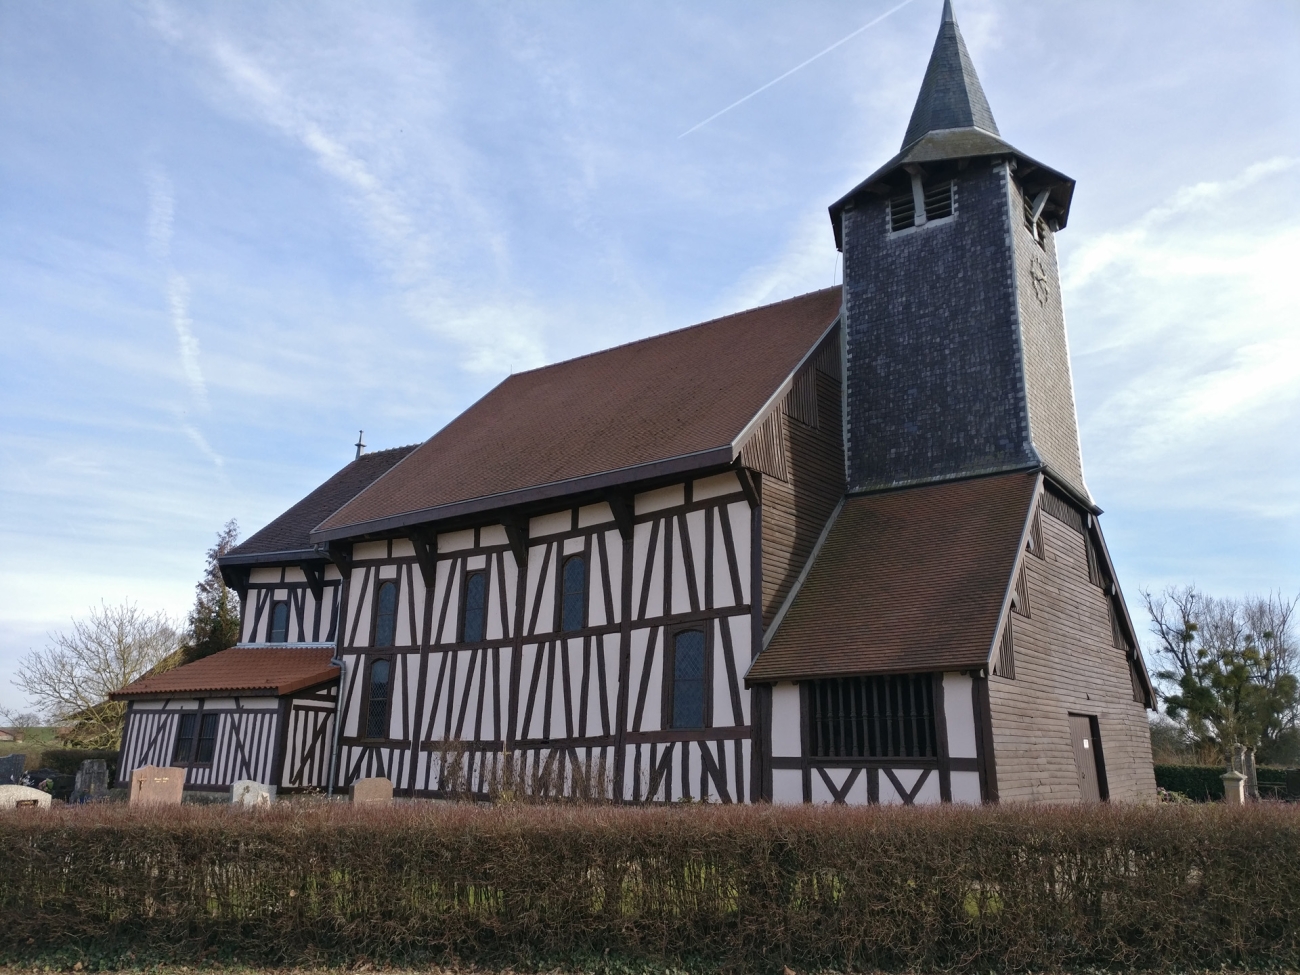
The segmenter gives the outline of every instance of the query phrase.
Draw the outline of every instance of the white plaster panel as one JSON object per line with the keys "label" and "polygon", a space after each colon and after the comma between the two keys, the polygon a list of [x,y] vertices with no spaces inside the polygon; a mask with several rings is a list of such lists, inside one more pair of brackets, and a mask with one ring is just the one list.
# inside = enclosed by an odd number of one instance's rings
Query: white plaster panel
{"label": "white plaster panel", "polygon": [[634,715],[643,672],[649,667],[649,677],[641,724],[638,730],[646,731],[659,730],[661,718],[663,631],[657,632],[653,655],[648,659],[648,643],[651,630],[643,628],[631,631],[631,659],[629,693],[629,714]]}
{"label": "white plaster panel", "polygon": [[[521,648],[520,691],[520,704],[518,716],[521,723],[519,736],[525,738],[543,738],[546,687],[545,672],[545,659],[539,644],[526,644]],[[537,676],[537,689],[535,698],[532,703],[532,714],[528,715],[528,696],[532,687],[534,673],[539,667],[543,668]],[[527,716],[528,722],[526,726],[522,724]]]}
{"label": "white plaster panel", "polygon": [[[600,556],[599,549],[593,538],[592,553],[589,561],[587,578],[588,586],[588,625],[593,626],[603,626],[606,622],[606,612],[603,577],[604,568]],[[619,598],[618,590],[611,590],[615,600]]]}
{"label": "white plaster panel", "polygon": [[300,567],[296,566],[289,566],[284,568],[284,576],[283,581],[290,583],[306,583],[306,575]]}
{"label": "white plaster panel", "polygon": [[[456,563],[449,562],[444,564],[448,566],[447,575],[443,589],[443,596],[446,600],[447,610],[438,641],[443,644],[456,642],[458,636],[460,605],[460,591],[463,575]],[[441,613],[441,601],[437,611]],[[458,571],[451,571],[454,566]]]}
{"label": "white plaster panel", "polygon": [[915,805],[924,805],[937,804],[941,802],[941,795],[938,770],[931,772],[913,800]]}
{"label": "white plaster panel", "polygon": [[439,554],[474,548],[474,533],[472,528],[459,531],[439,534],[437,538],[437,551]]}
{"label": "white plaster panel", "polygon": [[281,568],[277,567],[271,568],[260,567],[251,569],[250,576],[250,583],[278,583],[281,579]]}
{"label": "white plaster panel", "polygon": [[424,585],[423,576],[418,566],[410,566],[408,570],[408,583],[406,587],[413,605],[416,630],[411,641],[414,644],[419,644],[423,635],[424,619],[424,605],[429,593]]}
{"label": "white plaster panel", "polygon": [[394,564],[386,564],[378,567],[378,578],[382,580],[397,579],[398,571],[398,566]]}
{"label": "white plaster panel", "polygon": [[671,613],[686,613],[691,611],[688,586],[686,558],[686,549],[680,530],[680,523],[677,518],[671,517],[665,520],[665,539],[671,539],[672,553],[672,574]]}
{"label": "white plaster panel", "polygon": [[956,673],[945,673],[943,677],[944,707],[948,739],[948,750],[950,757],[977,758],[976,743],[976,734],[973,705],[973,680],[968,676]]}
{"label": "white plaster panel", "polygon": [[982,800],[978,772],[956,771],[950,773],[952,800],[955,803],[981,804]]}
{"label": "white plaster panel", "polygon": [[338,567],[332,563],[327,563],[324,568],[324,574],[323,576],[326,581],[332,581],[341,580],[342,574]]}
{"label": "white plaster panel", "polygon": [[[277,708],[279,704],[278,698],[271,696],[266,697],[245,697],[237,699],[235,703],[242,709],[251,710],[271,710]],[[207,706],[215,706],[211,701]]]}
{"label": "white plaster panel", "polygon": [[709,635],[712,648],[712,707],[713,725],[717,727],[744,724],[742,715],[739,721],[734,713],[730,692],[730,684],[725,661],[725,651],[721,640],[720,627],[727,625],[727,620],[711,620],[709,626],[712,631]]}
{"label": "white plaster panel", "polygon": [[475,554],[466,557],[465,566],[466,570],[476,570],[486,568],[486,555],[482,554]]}
{"label": "white plaster panel", "polygon": [[399,582],[394,635],[394,646],[410,646],[416,642],[411,631],[411,590],[410,579],[404,567],[399,576]]}
{"label": "white plaster panel", "polygon": [[609,504],[602,502],[596,504],[580,507],[578,513],[578,523],[580,528],[614,521],[613,514]]}
{"label": "white plaster panel", "polygon": [[677,484],[636,495],[634,501],[634,509],[636,516],[670,507],[680,506],[684,504],[684,484]]}
{"label": "white plaster panel", "polygon": [[[706,608],[705,603],[705,514],[702,510],[688,513],[685,518],[690,546],[692,553],[692,562],[690,566],[701,607]],[[714,558],[718,557],[715,551]]]}
{"label": "white plaster panel", "polygon": [[718,475],[693,481],[692,494],[693,501],[701,501],[714,497],[737,493],[741,490],[739,480],[736,474],[732,472],[725,472]]}
{"label": "white plaster panel", "polygon": [[540,586],[540,600],[534,632],[539,634],[553,632],[555,628],[555,597],[560,558],[559,551],[552,551],[549,560],[543,558],[546,549],[542,549],[536,556],[530,556],[530,568],[534,560],[540,564],[547,564],[546,577],[529,589],[525,611],[526,626],[531,621],[535,598]]}
{"label": "white plaster panel", "polygon": [[651,558],[649,543],[651,532],[651,522],[636,525],[633,561],[636,571],[632,596],[634,619],[639,611],[642,589],[644,585],[643,573],[648,572],[650,580],[645,612],[645,619],[664,615],[664,564],[665,530],[662,522],[657,534],[654,551]]}
{"label": "white plaster panel", "polygon": [[359,586],[364,570],[354,570],[353,592],[360,591],[361,597],[355,611],[349,614],[349,618],[347,622],[348,630],[348,636],[352,638],[352,628],[355,622],[356,631],[350,645],[357,646],[369,646],[370,629],[371,605],[373,601],[373,586],[367,586],[363,589]]}
{"label": "white plaster panel", "polygon": [[504,526],[498,524],[483,526],[479,529],[480,545],[484,547],[495,546],[503,546],[508,544],[508,537]]}
{"label": "white plaster panel", "polygon": [[726,512],[730,519],[742,590],[737,596],[734,604],[739,605],[748,603],[751,578],[750,565],[751,536],[750,527],[750,510],[747,502],[738,502],[727,506]]}
{"label": "white plaster panel", "polygon": [[204,699],[204,707],[208,709],[218,710],[223,709],[234,709],[237,705],[236,700],[231,696],[226,698],[208,698]]}
{"label": "white plaster panel", "polygon": [[271,599],[274,601],[283,601],[288,599],[288,589],[284,588],[278,588],[273,591]]}
{"label": "white plaster panel", "polygon": [[532,518],[529,523],[529,534],[530,538],[555,534],[569,531],[572,526],[572,514],[569,509]]}
{"label": "white plaster panel", "polygon": [[772,799],[774,804],[802,804],[803,800],[802,777],[802,771],[793,769],[773,769],[772,774]]}
{"label": "white plaster panel", "polygon": [[742,709],[742,724],[750,723],[751,692],[744,686],[744,676],[751,662],[751,620],[747,617],[729,617],[724,619],[723,624],[729,627],[732,639],[732,644],[736,662],[737,676],[740,686],[740,697]]}
{"label": "white plaster panel", "polygon": [[563,555],[578,554],[583,553],[586,543],[586,538],[582,536],[578,536],[563,540]]}
{"label": "white plaster panel", "polygon": [[392,551],[392,557],[397,558],[411,558],[415,556],[415,550],[412,542],[407,538],[395,538],[391,540]]}
{"label": "white plaster panel", "polygon": [[352,557],[355,561],[384,559],[388,557],[388,543],[384,541],[354,543]]}
{"label": "white plaster panel", "polygon": [[785,682],[776,684],[772,691],[772,756],[799,757],[801,752],[800,694],[798,684]]}
{"label": "white plaster panel", "polygon": [[608,560],[606,566],[610,580],[610,589],[612,596],[614,617],[609,623],[620,623],[622,608],[621,592],[623,564],[622,550],[623,546],[622,538],[618,530],[605,532],[605,549]]}

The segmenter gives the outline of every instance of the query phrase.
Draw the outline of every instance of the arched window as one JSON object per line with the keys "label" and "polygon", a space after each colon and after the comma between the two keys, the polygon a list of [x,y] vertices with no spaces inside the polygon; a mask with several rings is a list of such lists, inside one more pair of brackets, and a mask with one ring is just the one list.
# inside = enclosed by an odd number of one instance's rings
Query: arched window
{"label": "arched window", "polygon": [[377,647],[394,646],[397,602],[397,582],[387,581],[379,586],[377,597],[376,630],[373,645]]}
{"label": "arched window", "polygon": [[671,696],[670,708],[672,727],[682,729],[701,728],[705,727],[706,673],[705,635],[702,630],[688,629],[677,632],[673,637]]}
{"label": "arched window", "polygon": [[366,738],[386,738],[391,665],[388,659],[379,659],[371,663],[366,719]]}
{"label": "arched window", "polygon": [[290,616],[288,601],[277,601],[272,603],[270,627],[268,641],[273,643],[282,642],[287,642]]}
{"label": "arched window", "polygon": [[461,642],[479,642],[485,638],[486,605],[486,571],[479,570],[466,573],[465,580],[464,606],[462,616]]}
{"label": "arched window", "polygon": [[563,566],[562,581],[561,631],[569,631],[581,629],[586,623],[586,569],[584,556],[576,555],[566,559]]}

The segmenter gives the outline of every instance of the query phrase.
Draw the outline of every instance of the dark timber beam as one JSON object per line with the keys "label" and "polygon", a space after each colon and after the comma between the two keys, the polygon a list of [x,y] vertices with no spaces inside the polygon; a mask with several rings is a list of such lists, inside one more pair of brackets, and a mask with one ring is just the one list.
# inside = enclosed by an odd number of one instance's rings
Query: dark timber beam
{"label": "dark timber beam", "polygon": [[501,522],[506,532],[508,542],[518,567],[522,568],[527,563],[528,545],[529,541],[528,532],[528,519],[515,512],[507,512],[502,515]]}
{"label": "dark timber beam", "polygon": [[308,585],[315,599],[318,603],[323,599],[324,562],[301,562],[300,567],[306,577]]}
{"label": "dark timber beam", "polygon": [[626,492],[612,491],[607,493],[606,500],[610,507],[620,535],[624,542],[632,541],[634,529],[634,507],[631,496]]}
{"label": "dark timber beam", "polygon": [[350,552],[350,546],[341,542],[330,542],[326,550],[328,559],[336,565],[345,580],[351,576],[352,560]]}
{"label": "dark timber beam", "polygon": [[436,534],[425,529],[413,528],[407,534],[413,546],[426,588],[431,591],[435,588],[437,540]]}
{"label": "dark timber beam", "polygon": [[224,584],[237,593],[242,603],[246,596],[251,574],[251,568],[247,566],[221,566],[220,570]]}
{"label": "dark timber beam", "polygon": [[761,502],[761,487],[758,475],[746,467],[737,467],[736,472],[743,493],[752,510],[758,508]]}

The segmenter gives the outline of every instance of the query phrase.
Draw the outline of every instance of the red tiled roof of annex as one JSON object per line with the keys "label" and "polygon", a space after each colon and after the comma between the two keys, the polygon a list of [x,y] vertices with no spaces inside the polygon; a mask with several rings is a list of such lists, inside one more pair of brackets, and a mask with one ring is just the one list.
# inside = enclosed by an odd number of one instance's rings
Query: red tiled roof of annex
{"label": "red tiled roof of annex", "polygon": [[774,638],[753,662],[746,679],[755,682],[861,674],[974,669],[987,664],[1035,490],[1038,474],[1014,473],[848,498]]}
{"label": "red tiled roof of annex", "polygon": [[730,446],[839,315],[842,291],[838,286],[509,377],[321,524],[318,532],[363,525],[403,514],[624,469]]}
{"label": "red tiled roof of annex", "polygon": [[280,696],[338,678],[340,670],[329,663],[334,651],[327,647],[298,647],[272,648],[234,647],[171,670],[142,678],[110,695],[113,699],[219,692],[258,691]]}

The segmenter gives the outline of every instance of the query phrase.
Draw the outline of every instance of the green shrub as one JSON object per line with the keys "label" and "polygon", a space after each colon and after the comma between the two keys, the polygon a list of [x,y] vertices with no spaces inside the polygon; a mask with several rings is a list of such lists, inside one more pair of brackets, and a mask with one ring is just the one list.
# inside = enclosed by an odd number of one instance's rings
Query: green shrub
{"label": "green shrub", "polygon": [[1179,792],[1198,802],[1221,801],[1224,797],[1224,785],[1221,778],[1227,767],[1211,766],[1177,765],[1154,765],[1156,785],[1172,792]]}
{"label": "green shrub", "polygon": [[1280,968],[1300,966],[1300,886],[1285,865],[1300,862],[1300,815],[1285,805],[1037,808],[659,808],[402,804],[380,808],[284,803],[263,811],[188,806],[163,810],[99,805],[0,815],[0,911],[24,922],[0,927],[0,962],[150,960],[328,964],[459,959],[480,964],[673,966],[737,971],[907,969],[965,971],[1059,968]]}

